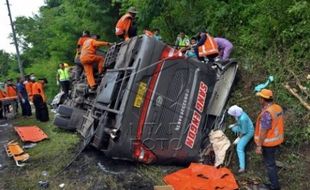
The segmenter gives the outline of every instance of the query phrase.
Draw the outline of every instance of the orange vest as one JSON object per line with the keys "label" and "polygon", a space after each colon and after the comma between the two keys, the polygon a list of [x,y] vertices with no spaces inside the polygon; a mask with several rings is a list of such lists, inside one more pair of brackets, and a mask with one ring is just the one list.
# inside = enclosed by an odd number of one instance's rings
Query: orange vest
{"label": "orange vest", "polygon": [[218,46],[216,42],[213,37],[212,37],[208,34],[206,34],[207,38],[204,44],[203,45],[198,47],[199,58],[200,57],[208,57],[210,56],[215,57],[219,55]]}
{"label": "orange vest", "polygon": [[7,86],[6,89],[7,97],[12,97],[17,96],[16,88],[12,86]]}
{"label": "orange vest", "polygon": [[127,13],[121,17],[118,21],[116,25],[115,31],[115,35],[118,35],[116,36],[127,34],[128,31],[131,25],[131,24],[133,17],[128,13]]}
{"label": "orange vest", "polygon": [[276,104],[272,104],[265,110],[260,113],[257,119],[256,123],[254,139],[257,145],[259,139],[261,127],[261,118],[264,112],[268,111],[270,113],[272,120],[271,124],[271,128],[267,131],[267,134],[262,146],[269,147],[273,147],[281,144],[284,140],[284,125],[283,112],[282,108],[278,105]]}
{"label": "orange vest", "polygon": [[32,91],[33,95],[38,94],[40,94],[42,97],[44,102],[46,102],[46,98],[43,87],[43,84],[39,82],[34,82],[36,83],[33,83],[32,87]]}
{"label": "orange vest", "polygon": [[6,97],[6,93],[4,91],[0,90],[0,98],[5,98]]}
{"label": "orange vest", "polygon": [[32,88],[33,82],[29,81],[25,84],[25,86],[26,90],[29,97],[33,96],[32,95]]}

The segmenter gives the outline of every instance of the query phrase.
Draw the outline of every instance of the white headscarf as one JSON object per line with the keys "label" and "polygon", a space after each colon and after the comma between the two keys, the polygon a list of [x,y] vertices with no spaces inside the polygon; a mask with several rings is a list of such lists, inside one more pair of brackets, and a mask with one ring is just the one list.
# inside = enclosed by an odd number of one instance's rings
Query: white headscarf
{"label": "white headscarf", "polygon": [[237,117],[241,116],[242,112],[243,114],[243,109],[240,107],[236,105],[231,106],[228,110],[228,114],[232,116]]}

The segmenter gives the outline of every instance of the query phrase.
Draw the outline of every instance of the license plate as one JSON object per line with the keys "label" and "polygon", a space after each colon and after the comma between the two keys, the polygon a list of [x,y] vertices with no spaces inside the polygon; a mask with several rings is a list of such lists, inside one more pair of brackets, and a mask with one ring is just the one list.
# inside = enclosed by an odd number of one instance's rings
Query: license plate
{"label": "license plate", "polygon": [[147,84],[143,82],[140,82],[139,85],[137,93],[135,99],[134,103],[134,107],[139,108],[141,107],[144,99],[145,94],[147,90]]}

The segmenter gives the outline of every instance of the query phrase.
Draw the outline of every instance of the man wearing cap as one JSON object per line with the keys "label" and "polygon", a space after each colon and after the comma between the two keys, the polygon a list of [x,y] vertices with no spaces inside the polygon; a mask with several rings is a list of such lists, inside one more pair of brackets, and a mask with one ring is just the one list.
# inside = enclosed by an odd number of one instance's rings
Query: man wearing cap
{"label": "man wearing cap", "polygon": [[234,133],[238,134],[238,138],[232,143],[237,145],[236,149],[239,161],[239,168],[238,172],[241,173],[245,172],[245,148],[249,141],[253,138],[254,132],[253,122],[251,120],[248,115],[244,112],[242,108],[236,105],[232,105],[228,110],[228,114],[234,117],[236,121],[236,123],[229,126],[232,130]]}
{"label": "man wearing cap", "polygon": [[115,28],[115,35],[122,38],[126,41],[133,37],[137,35],[137,28],[135,22],[135,17],[137,13],[137,11],[135,7],[130,7],[125,15],[122,16],[118,21]]}
{"label": "man wearing cap", "polygon": [[275,153],[279,147],[279,145],[283,143],[284,139],[284,126],[283,109],[278,105],[273,102],[273,91],[266,89],[264,89],[256,94],[259,98],[259,102],[262,106],[262,110],[258,116],[256,123],[254,139],[257,146],[256,151],[257,154],[262,154],[263,158],[267,171],[268,176],[271,183],[268,187],[273,190],[280,190],[280,185],[278,179],[277,169],[275,161]]}

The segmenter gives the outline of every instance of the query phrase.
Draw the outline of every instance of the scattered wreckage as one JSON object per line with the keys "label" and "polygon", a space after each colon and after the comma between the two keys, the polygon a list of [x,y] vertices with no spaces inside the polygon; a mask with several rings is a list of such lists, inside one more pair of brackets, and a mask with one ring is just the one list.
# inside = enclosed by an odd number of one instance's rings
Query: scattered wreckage
{"label": "scattered wreckage", "polygon": [[209,145],[208,135],[210,131],[220,124],[224,107],[229,95],[238,67],[237,63],[233,60],[223,65],[221,62],[203,63],[194,58],[184,57],[179,52],[160,41],[143,35],[115,45],[108,50],[105,61],[106,73],[102,76],[97,76],[98,89],[94,92],[89,91],[86,80],[83,74],[79,81],[74,81],[70,96],[63,104],[59,106],[53,123],[60,128],[78,131],[84,140],[104,153],[108,157],[148,163],[188,163],[199,160],[199,155],[202,150]]}

